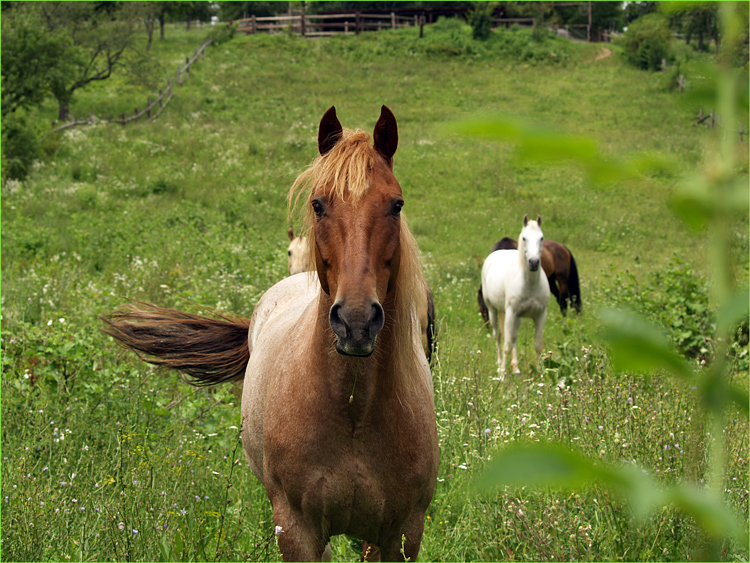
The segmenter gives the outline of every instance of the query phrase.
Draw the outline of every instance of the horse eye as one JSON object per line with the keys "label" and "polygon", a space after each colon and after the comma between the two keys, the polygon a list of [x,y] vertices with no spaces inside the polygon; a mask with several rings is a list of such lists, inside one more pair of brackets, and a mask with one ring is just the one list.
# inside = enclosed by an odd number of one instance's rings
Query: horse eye
{"label": "horse eye", "polygon": [[324,213],[325,209],[320,201],[316,199],[312,201],[312,207],[316,217],[321,218]]}
{"label": "horse eye", "polygon": [[403,200],[398,199],[393,202],[391,211],[393,215],[399,215],[401,211],[404,204]]}

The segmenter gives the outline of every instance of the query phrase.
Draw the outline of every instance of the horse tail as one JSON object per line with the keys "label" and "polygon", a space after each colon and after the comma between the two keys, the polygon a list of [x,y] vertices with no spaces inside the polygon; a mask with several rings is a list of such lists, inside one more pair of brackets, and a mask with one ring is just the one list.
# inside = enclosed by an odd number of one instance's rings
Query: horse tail
{"label": "horse tail", "polygon": [[436,325],[436,313],[433,294],[430,288],[427,286],[427,303],[428,307],[427,312],[427,328],[426,332],[427,344],[427,359],[430,364],[432,363],[432,356],[436,343],[437,334]]}
{"label": "horse tail", "polygon": [[242,379],[250,356],[248,340],[249,319],[230,317],[216,313],[213,318],[160,307],[150,303],[138,302],[104,317],[99,317],[106,323],[103,332],[113,337],[116,342],[133,351],[143,360],[151,364],[176,370],[187,375],[186,380],[195,386],[205,386]]}
{"label": "horse tail", "polygon": [[489,314],[488,309],[485,302],[483,298],[482,286],[480,285],[477,297],[480,312],[485,323],[485,324],[489,323]]}
{"label": "horse tail", "polygon": [[575,260],[570,250],[566,248],[570,256],[570,271],[568,281],[568,291],[570,296],[571,302],[577,313],[581,312],[582,305],[578,272]]}

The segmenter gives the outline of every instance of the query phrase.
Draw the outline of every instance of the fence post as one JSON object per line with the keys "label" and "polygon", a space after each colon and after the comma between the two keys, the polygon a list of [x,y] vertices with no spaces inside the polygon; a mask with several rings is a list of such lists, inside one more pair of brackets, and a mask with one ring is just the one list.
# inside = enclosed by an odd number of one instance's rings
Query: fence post
{"label": "fence post", "polygon": [[357,36],[360,32],[360,12],[356,10],[355,15],[355,33]]}
{"label": "fence post", "polygon": [[390,14],[391,18],[391,29],[396,29],[396,25],[395,12],[392,11]]}
{"label": "fence post", "polygon": [[251,17],[252,30],[252,34],[256,34],[257,32],[257,23],[255,14],[254,13]]}
{"label": "fence post", "polygon": [[125,126],[126,122],[125,114],[124,111],[121,115],[121,120],[123,127]]}
{"label": "fence post", "polygon": [[420,24],[419,37],[420,39],[423,38],[423,30],[425,23],[425,16],[423,13],[420,18]]}
{"label": "fence post", "polygon": [[147,117],[150,118],[151,116],[151,101],[150,97],[148,98],[147,99]]}
{"label": "fence post", "polygon": [[305,16],[304,12],[300,14],[300,32],[302,37],[306,37],[306,31],[305,24],[306,24],[305,20]]}

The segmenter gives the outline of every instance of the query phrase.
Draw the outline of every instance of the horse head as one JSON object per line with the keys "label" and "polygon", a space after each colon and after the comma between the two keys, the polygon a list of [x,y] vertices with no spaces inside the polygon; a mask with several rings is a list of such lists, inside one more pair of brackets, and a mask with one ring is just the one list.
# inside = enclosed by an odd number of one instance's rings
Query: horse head
{"label": "horse head", "polygon": [[315,264],[322,289],[330,297],[329,324],[336,338],[336,348],[339,353],[352,356],[368,356],[374,352],[377,337],[386,322],[383,305],[396,282],[400,266],[401,209],[404,204],[401,189],[392,172],[392,159],[397,147],[398,135],[395,117],[384,105],[374,131],[374,147],[369,144],[369,135],[363,131],[344,130],[336,116],[335,108],[331,107],[322,118],[319,131],[318,181],[313,184],[308,203]]}
{"label": "horse head", "polygon": [[538,217],[536,221],[530,221],[527,214],[523,216],[523,228],[519,237],[519,253],[530,271],[535,272],[540,268],[544,237],[541,228],[541,216]]}
{"label": "horse head", "polygon": [[288,263],[289,275],[293,275],[299,273],[309,271],[309,256],[305,238],[301,236],[296,236],[292,227],[289,227],[287,232],[290,242],[287,252],[288,256]]}

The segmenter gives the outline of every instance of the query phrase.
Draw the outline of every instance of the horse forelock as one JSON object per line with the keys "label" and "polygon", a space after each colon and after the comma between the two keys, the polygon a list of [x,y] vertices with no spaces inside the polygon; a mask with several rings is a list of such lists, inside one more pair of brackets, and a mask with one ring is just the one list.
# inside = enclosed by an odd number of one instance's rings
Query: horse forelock
{"label": "horse forelock", "polygon": [[[334,147],[324,155],[318,155],[307,168],[295,180],[288,195],[289,218],[291,219],[299,212],[303,217],[303,233],[308,249],[308,269],[315,270],[315,244],[313,226],[314,212],[309,204],[316,195],[324,194],[344,200],[350,198],[355,205],[370,187],[370,177],[373,170],[374,162],[377,153],[370,143],[371,135],[360,129],[343,129],[341,137]],[[300,212],[299,208],[301,203],[303,207]]]}

